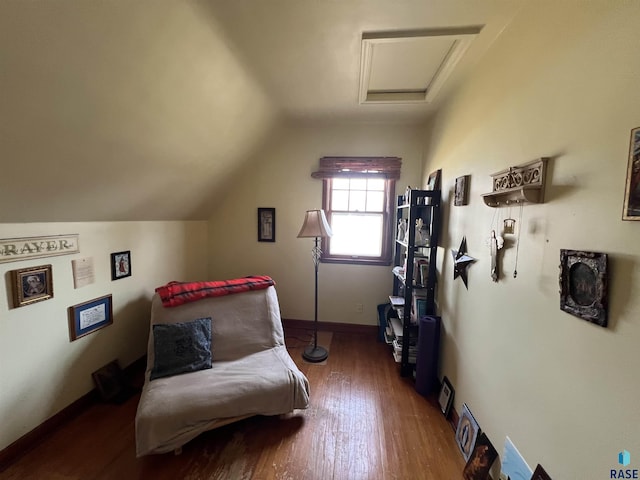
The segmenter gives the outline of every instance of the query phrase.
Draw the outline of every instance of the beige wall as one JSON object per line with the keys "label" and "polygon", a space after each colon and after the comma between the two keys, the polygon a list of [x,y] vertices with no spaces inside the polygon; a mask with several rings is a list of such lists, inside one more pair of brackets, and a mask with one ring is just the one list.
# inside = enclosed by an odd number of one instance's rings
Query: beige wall
{"label": "beige wall", "polygon": [[[227,195],[211,217],[209,237],[210,241],[209,272],[212,278],[227,278],[252,274],[268,274],[276,280],[283,318],[313,320],[314,294],[313,264],[311,258],[312,239],[297,239],[306,210],[322,207],[322,181],[311,179],[310,174],[317,169],[319,158],[326,156],[398,156],[402,158],[402,176],[396,187],[396,192],[402,192],[411,181],[417,182],[421,176],[420,158],[422,154],[421,133],[419,129],[400,125],[310,124],[284,127],[253,163],[252,169],[237,177]],[[392,276],[388,267],[321,264],[319,271],[319,321],[376,325],[376,305],[387,301],[392,285]],[[257,207],[276,207],[276,243],[257,242]],[[358,302],[364,305],[364,311],[358,314],[355,307]]]}
{"label": "beige wall", "polygon": [[[640,394],[638,345],[640,341],[640,300],[632,293],[639,289],[640,223],[621,221],[630,129],[640,125],[639,2],[528,2],[469,79],[425,131],[426,152],[424,174],[442,167],[446,225],[442,252],[440,302],[444,331],[441,373],[450,377],[456,390],[455,408],[459,411],[465,401],[500,453],[508,434],[533,468],[540,461],[554,478],[577,479],[609,478],[609,470],[617,467],[617,453],[626,448],[632,455],[632,468],[638,468],[640,451]],[[496,210],[484,205],[480,195],[491,191],[490,173],[543,156],[552,157],[545,204],[524,206],[517,279],[512,278],[516,249],[512,246],[504,251],[503,276],[498,284],[491,281],[489,251],[486,244]],[[610,265],[610,324],[606,330],[559,310],[559,249],[581,249],[609,253]],[[467,237],[468,253],[479,260],[469,268],[469,290],[453,277],[450,248],[457,248],[463,236]],[[470,205],[453,207],[452,194],[455,176],[471,174]],[[496,214],[503,220],[510,212],[501,208]]]}
{"label": "beige wall", "polygon": [[[203,279],[206,272],[202,260],[205,256],[207,222],[101,222],[86,223],[0,224],[0,238],[79,233],[80,254],[52,257],[0,264],[0,274],[5,279],[6,293],[0,296],[0,417],[0,451],[93,388],[91,373],[115,358],[124,367],[145,354],[148,329],[148,313],[154,288],[172,280]],[[11,308],[10,270],[52,264],[54,298],[18,308]],[[70,343],[67,307],[112,293],[114,321],[112,325]],[[71,259],[93,257],[96,282],[74,290]],[[110,253],[130,249],[132,257],[132,276],[111,282]]]}

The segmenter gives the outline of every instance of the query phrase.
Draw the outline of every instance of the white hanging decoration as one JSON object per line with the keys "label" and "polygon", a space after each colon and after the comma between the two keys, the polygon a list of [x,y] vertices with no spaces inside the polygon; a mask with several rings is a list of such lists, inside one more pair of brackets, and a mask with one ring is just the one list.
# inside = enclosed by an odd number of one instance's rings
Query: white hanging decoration
{"label": "white hanging decoration", "polygon": [[502,249],[504,245],[504,241],[503,237],[496,235],[495,230],[492,230],[490,239],[489,240],[489,244],[491,251],[491,277],[494,282],[498,282],[499,277],[498,254],[498,250]]}

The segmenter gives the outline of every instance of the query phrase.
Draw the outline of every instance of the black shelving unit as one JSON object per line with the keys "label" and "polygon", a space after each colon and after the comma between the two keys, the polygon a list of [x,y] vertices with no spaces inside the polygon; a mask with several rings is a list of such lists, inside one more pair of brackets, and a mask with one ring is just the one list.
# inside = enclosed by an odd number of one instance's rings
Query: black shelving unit
{"label": "black shelving unit", "polygon": [[[402,376],[410,376],[415,368],[415,358],[410,357],[410,347],[417,342],[418,331],[417,314],[412,317],[412,309],[414,292],[419,289],[424,296],[426,315],[436,315],[436,305],[435,301],[437,281],[436,272],[437,246],[439,241],[441,224],[441,190],[410,190],[407,197],[399,195],[397,205],[396,226],[401,218],[407,221],[408,236],[399,239],[396,231],[394,262],[394,275],[392,303],[398,306],[395,310],[402,327],[402,343],[400,359],[400,372]],[[416,245],[416,222],[420,217],[423,222],[423,231],[429,242],[425,245]],[[422,278],[414,265],[420,260],[428,262],[426,280]],[[398,305],[403,297],[403,306]]]}

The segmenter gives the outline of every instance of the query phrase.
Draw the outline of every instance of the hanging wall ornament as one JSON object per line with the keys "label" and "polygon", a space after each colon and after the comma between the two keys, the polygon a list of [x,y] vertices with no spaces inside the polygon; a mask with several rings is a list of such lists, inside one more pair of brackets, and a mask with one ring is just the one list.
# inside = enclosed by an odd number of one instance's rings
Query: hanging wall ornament
{"label": "hanging wall ornament", "polygon": [[492,230],[490,239],[489,240],[489,245],[491,252],[491,277],[494,282],[498,282],[499,276],[498,254],[498,250],[502,249],[504,242],[503,238],[499,236],[496,236],[495,230]]}
{"label": "hanging wall ornament", "polygon": [[467,255],[466,237],[463,237],[460,246],[458,250],[452,250],[452,254],[454,263],[454,280],[459,277],[461,277],[466,289],[467,288],[468,290],[467,270],[470,264],[476,261],[476,259]]}

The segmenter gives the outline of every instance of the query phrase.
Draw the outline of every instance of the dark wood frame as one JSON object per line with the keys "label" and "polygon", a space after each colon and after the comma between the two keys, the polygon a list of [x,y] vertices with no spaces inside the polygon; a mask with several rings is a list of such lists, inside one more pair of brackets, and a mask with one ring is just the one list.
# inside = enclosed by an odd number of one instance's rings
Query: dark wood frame
{"label": "dark wood frame", "polygon": [[[258,208],[258,242],[275,242],[276,236],[276,212],[275,208]],[[263,230],[267,224],[267,220],[270,215],[271,221],[271,227],[270,232],[264,232]]]}
{"label": "dark wood frame", "polygon": [[443,170],[439,169],[430,174],[428,178],[426,190],[440,190],[441,188],[441,177],[442,171]]}
{"label": "dark wood frame", "polygon": [[[441,412],[444,414],[445,418],[448,418],[450,413],[453,402],[455,391],[446,375],[444,376],[440,390],[438,398],[438,403],[440,407]],[[447,396],[445,388],[449,390],[449,394]]]}
{"label": "dark wood frame", "polygon": [[127,387],[126,384],[123,371],[121,369],[117,360],[114,360],[92,373],[92,377],[102,400],[108,402],[112,401],[119,397]]}
{"label": "dark wood frame", "polygon": [[[131,255],[131,251],[123,251],[111,253],[111,277],[112,281],[117,280],[128,277],[132,275]],[[121,257],[126,257],[127,261],[127,272],[123,273],[119,272],[119,262],[118,258],[123,258]]]}
{"label": "dark wood frame", "polygon": [[535,469],[531,478],[531,480],[552,480],[550,476],[549,475],[540,464],[538,464]]}
{"label": "dark wood frame", "polygon": [[595,252],[590,252],[561,249],[560,254],[560,308],[568,313],[603,327],[607,327],[608,319],[608,297],[607,290],[608,284],[607,261],[607,254]]}
{"label": "dark wood frame", "polygon": [[[13,296],[13,304],[14,308],[20,307],[48,299],[53,298],[53,290],[52,265],[49,264],[40,266],[15,270],[11,272]],[[33,276],[37,277],[40,283],[45,289],[41,292],[37,292],[30,294],[26,291],[28,278]]]}
{"label": "dark wood frame", "polygon": [[455,178],[454,203],[455,206],[464,206],[468,204],[469,175],[466,175]]}
{"label": "dark wood frame", "polygon": [[[382,245],[381,255],[378,257],[361,257],[346,255],[332,255],[329,253],[330,249],[330,238],[322,238],[321,245],[322,252],[321,257],[321,262],[330,263],[356,264],[363,265],[376,265],[387,266],[391,264],[392,259],[395,229],[394,218],[395,179],[384,179],[385,183],[385,190],[384,211],[382,212],[383,220]],[[323,181],[323,195],[322,202],[327,218],[329,224],[332,225],[331,184],[332,178],[325,178]]]}
{"label": "dark wood frame", "polygon": [[[112,295],[110,294],[98,298],[69,307],[68,311],[69,317],[70,339],[72,341],[92,333],[113,323]],[[96,307],[103,304],[105,308],[105,319],[83,328],[80,323],[80,317],[83,312],[91,308]]]}
{"label": "dark wood frame", "polygon": [[631,130],[628,164],[625,187],[625,191],[622,220],[629,220],[640,221],[640,126]]}

